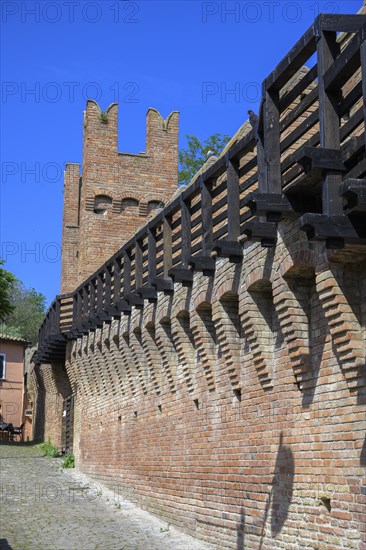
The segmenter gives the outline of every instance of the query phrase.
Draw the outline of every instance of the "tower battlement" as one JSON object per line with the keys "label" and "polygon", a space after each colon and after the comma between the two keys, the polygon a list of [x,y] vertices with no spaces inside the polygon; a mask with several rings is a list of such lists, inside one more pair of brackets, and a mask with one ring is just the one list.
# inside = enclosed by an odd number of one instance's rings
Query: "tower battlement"
{"label": "tower battlement", "polygon": [[118,152],[118,103],[113,103],[103,112],[98,104],[88,99],[84,113],[83,158],[82,165],[68,163],[65,170],[64,181],[64,208],[63,221],[61,289],[63,293],[72,291],[102,263],[106,260],[130,238],[148,215],[161,204],[165,204],[176,190],[178,183],[178,142],[179,112],[173,111],[165,120],[156,109],[150,108],[146,115],[146,147],[145,152],[137,154]]}

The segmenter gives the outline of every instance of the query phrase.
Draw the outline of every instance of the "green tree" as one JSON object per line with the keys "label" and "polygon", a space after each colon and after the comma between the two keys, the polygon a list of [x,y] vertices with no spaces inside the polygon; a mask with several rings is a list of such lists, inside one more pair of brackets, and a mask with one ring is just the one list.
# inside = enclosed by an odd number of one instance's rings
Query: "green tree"
{"label": "green tree", "polygon": [[38,341],[38,331],[45,315],[46,303],[46,299],[44,295],[38,292],[33,288],[26,288],[21,281],[15,279],[12,290],[11,304],[12,310],[3,320],[4,324],[0,327],[1,331],[10,335],[22,337],[27,340],[33,345]]}
{"label": "green tree", "polygon": [[8,315],[13,311],[12,298],[12,293],[16,280],[13,274],[1,267],[4,263],[4,260],[0,260],[0,322],[3,322]]}
{"label": "green tree", "polygon": [[207,158],[207,155],[211,150],[214,155],[218,156],[230,139],[229,135],[215,134],[202,142],[195,136],[191,135],[186,135],[187,143],[187,148],[179,150],[179,164],[178,181],[179,185],[188,185],[193,177],[203,165]]}

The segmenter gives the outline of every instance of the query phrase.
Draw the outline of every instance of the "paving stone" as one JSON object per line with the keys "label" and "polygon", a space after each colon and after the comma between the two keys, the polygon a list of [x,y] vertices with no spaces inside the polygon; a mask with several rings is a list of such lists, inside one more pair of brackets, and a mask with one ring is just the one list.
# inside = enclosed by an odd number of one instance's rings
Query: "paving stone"
{"label": "paving stone", "polygon": [[0,550],[98,550],[138,550],[142,549],[157,550],[171,549],[180,550],[209,550],[214,547],[202,543],[170,526],[132,504],[105,487],[73,469],[62,469],[62,459],[45,457],[40,449],[35,445],[0,443],[0,496],[1,504],[0,527]]}

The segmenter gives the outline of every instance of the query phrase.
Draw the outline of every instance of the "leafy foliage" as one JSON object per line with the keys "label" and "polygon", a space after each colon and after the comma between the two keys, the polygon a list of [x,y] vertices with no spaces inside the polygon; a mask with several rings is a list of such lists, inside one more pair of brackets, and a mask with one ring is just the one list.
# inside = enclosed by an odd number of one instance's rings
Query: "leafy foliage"
{"label": "leafy foliage", "polygon": [[4,260],[0,260],[0,322],[3,322],[6,318],[13,311],[12,298],[11,300],[12,293],[16,280],[13,274],[1,267],[4,263]]}
{"label": "leafy foliage", "polygon": [[64,457],[62,465],[62,468],[66,469],[75,467],[75,458],[73,454],[69,454]]}
{"label": "leafy foliage", "polygon": [[202,143],[196,136],[186,134],[187,142],[187,148],[179,150],[179,168],[178,179],[179,185],[188,185],[193,177],[203,165],[207,158],[207,155],[211,150],[217,157],[231,138],[225,134],[215,134],[211,136]]}
{"label": "leafy foliage", "polygon": [[10,299],[11,311],[3,318],[3,323],[0,327],[1,332],[14,336],[22,337],[27,340],[33,345],[38,341],[38,333],[39,327],[43,320],[46,308],[46,299],[44,295],[38,292],[33,288],[26,288],[21,281],[14,278],[12,286],[12,295]]}
{"label": "leafy foliage", "polygon": [[49,437],[48,441],[43,443],[39,444],[39,448],[43,451],[44,455],[53,458],[59,457],[60,455],[58,452],[57,448],[54,446]]}

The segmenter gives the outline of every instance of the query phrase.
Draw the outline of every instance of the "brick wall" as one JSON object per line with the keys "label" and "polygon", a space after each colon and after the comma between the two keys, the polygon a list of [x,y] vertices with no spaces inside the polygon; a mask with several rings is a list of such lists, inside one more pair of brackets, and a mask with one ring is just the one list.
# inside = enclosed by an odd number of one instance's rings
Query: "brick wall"
{"label": "brick wall", "polygon": [[149,304],[75,341],[68,344],[66,367],[71,384],[77,388],[75,435],[76,466],[153,513],[220,548],[315,548],[320,549],[365,548],[363,469],[365,465],[365,305],[366,255],[326,251],[322,244],[309,244],[291,220],[279,224],[280,241],[275,249],[265,249],[247,242],[241,264],[218,259],[214,276],[195,275],[192,289],[176,284],[173,296],[160,293],[157,304]]}
{"label": "brick wall", "polygon": [[173,112],[164,120],[156,110],[150,108],[146,116],[146,152],[138,154],[118,153],[118,105],[115,103],[109,106],[102,120],[100,107],[94,101],[88,100],[84,117],[84,129],[82,175],[80,177],[80,165],[67,163],[65,173],[62,260],[62,292],[69,292],[92,273],[131,237],[139,226],[146,222],[146,217],[161,203],[165,204],[177,188],[178,176],[178,132],[179,116],[177,112]]}
{"label": "brick wall", "polygon": [[32,365],[30,370],[29,381],[29,390],[33,403],[33,431],[32,436],[35,441],[47,441],[49,438],[53,444],[60,448],[61,447],[63,402],[65,398],[71,395],[72,391],[69,379],[66,372],[64,363],[51,363],[53,364]]}

